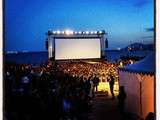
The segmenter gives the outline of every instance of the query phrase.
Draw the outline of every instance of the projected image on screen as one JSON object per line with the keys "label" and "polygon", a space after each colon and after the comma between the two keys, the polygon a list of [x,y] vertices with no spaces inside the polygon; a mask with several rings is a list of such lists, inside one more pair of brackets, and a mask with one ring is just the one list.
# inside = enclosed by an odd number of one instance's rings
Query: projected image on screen
{"label": "projected image on screen", "polygon": [[85,39],[81,38],[83,39],[55,39],[55,58],[56,60],[69,59],[85,59],[96,58],[100,58],[101,56],[101,50],[100,39],[96,38],[94,38],[88,39],[90,38]]}

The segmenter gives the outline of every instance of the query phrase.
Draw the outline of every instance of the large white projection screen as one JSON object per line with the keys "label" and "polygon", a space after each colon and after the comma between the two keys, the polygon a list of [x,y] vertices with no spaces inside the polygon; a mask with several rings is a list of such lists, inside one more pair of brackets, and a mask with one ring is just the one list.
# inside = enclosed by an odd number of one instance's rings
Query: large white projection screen
{"label": "large white projection screen", "polygon": [[81,38],[75,39],[77,38],[73,39],[74,38],[70,39],[66,39],[68,38],[62,39],[57,39],[59,38],[55,39],[55,58],[56,60],[73,59],[85,59],[96,58],[100,58],[101,56],[101,49],[100,38],[85,38],[79,39]]}

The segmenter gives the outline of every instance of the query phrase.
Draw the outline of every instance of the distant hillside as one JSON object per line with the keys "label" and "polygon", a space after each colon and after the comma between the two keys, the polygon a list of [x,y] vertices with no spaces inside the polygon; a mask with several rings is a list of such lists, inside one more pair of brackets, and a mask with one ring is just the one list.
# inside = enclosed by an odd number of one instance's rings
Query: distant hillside
{"label": "distant hillside", "polygon": [[146,44],[138,43],[134,43],[130,45],[129,45],[121,50],[125,50],[131,51],[144,50],[152,50],[150,51],[155,50],[154,45],[155,44]]}

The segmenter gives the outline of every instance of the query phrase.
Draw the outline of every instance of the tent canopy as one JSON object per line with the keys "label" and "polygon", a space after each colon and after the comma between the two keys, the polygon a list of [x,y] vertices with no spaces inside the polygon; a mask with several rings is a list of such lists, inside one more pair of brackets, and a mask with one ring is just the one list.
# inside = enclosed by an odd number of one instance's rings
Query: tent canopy
{"label": "tent canopy", "polygon": [[139,73],[143,73],[154,74],[155,72],[155,53],[152,53],[150,54],[140,61],[136,62],[135,64],[129,65],[123,68],[120,68],[120,71],[125,71]]}

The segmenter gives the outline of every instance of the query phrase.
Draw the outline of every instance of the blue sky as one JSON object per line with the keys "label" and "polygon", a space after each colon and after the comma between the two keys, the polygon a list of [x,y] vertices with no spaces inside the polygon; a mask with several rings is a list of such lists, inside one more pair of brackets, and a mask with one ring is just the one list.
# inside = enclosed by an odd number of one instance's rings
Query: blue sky
{"label": "blue sky", "polygon": [[20,51],[22,50],[37,51],[41,51],[45,50],[45,41],[46,37],[45,33],[50,29],[57,30],[71,29],[76,30],[104,30],[108,33],[109,47],[110,49],[114,49],[120,47],[124,47],[131,43],[136,42],[153,43],[154,10],[153,6],[154,2],[153,0],[67,0],[21,0],[5,0],[5,50],[16,50]]}

